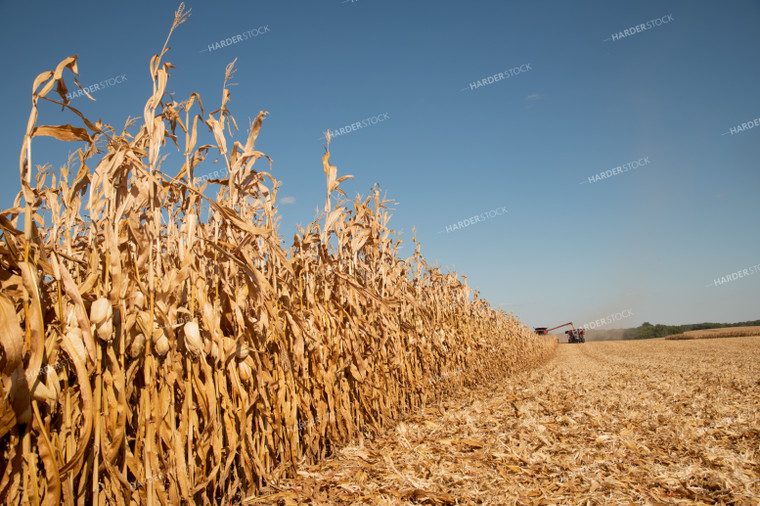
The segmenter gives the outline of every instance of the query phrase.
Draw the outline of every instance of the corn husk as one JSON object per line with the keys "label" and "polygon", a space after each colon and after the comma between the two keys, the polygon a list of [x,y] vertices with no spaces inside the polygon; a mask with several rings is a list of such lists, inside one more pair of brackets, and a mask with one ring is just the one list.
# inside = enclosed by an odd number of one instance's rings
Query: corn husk
{"label": "corn husk", "polygon": [[112,318],[112,308],[109,300],[105,298],[98,298],[92,305],[90,318],[91,322],[97,326],[101,325],[108,319]]}
{"label": "corn husk", "polygon": [[97,337],[104,341],[109,342],[113,337],[113,324],[111,319],[107,319],[95,327]]}
{"label": "corn husk", "polygon": [[129,348],[129,354],[132,358],[136,358],[142,355],[144,349],[145,343],[145,337],[143,333],[137,333],[133,338]]}
{"label": "corn husk", "polygon": [[4,353],[3,360],[0,364],[0,372],[6,375],[10,375],[21,363],[24,343],[24,334],[20,324],[18,316],[11,300],[0,293],[0,344]]}
{"label": "corn husk", "polygon": [[135,307],[141,310],[145,310],[145,297],[144,295],[141,291],[137,290],[134,292],[133,299],[133,303]]}
{"label": "corn husk", "polygon": [[77,354],[79,359],[83,362],[86,362],[87,358],[86,350],[83,343],[83,334],[80,328],[76,327],[71,327],[67,333],[69,338],[73,344],[74,350]]}
{"label": "corn husk", "polygon": [[164,334],[160,334],[158,338],[154,344],[154,348],[158,356],[163,357],[168,352],[170,348],[170,344],[168,338]]}
{"label": "corn husk", "polygon": [[252,372],[250,366],[245,362],[239,362],[238,367],[239,375],[242,381],[247,382],[251,379]]}
{"label": "corn husk", "polygon": [[200,355],[204,345],[200,335],[199,327],[197,322],[192,321],[185,324],[184,327],[185,345],[190,352],[195,355]]}

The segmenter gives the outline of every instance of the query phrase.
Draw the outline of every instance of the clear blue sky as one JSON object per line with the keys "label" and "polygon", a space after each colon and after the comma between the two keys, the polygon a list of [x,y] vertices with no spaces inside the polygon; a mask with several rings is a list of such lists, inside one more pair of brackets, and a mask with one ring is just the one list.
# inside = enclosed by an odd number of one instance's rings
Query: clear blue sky
{"label": "clear blue sky", "polygon": [[[179,102],[194,91],[200,93],[208,112],[219,107],[225,65],[238,58],[230,107],[243,130],[261,109],[270,111],[256,146],[274,159],[273,175],[282,181],[281,232],[289,246],[296,222],[305,225],[324,202],[325,179],[321,164],[322,133],[387,112],[388,120],[336,137],[330,147],[339,172],[356,176],[343,186],[349,195],[366,194],[376,181],[398,204],[391,223],[409,246],[414,226],[428,261],[459,271],[494,305],[513,312],[531,326],[549,326],[571,320],[579,324],[630,308],[634,315],[614,326],[711,321],[740,321],[760,318],[760,272],[716,286],[712,280],[760,264],[760,126],[732,134],[729,129],[760,118],[760,3],[756,1],[473,1],[321,0],[187,1],[192,16],[174,34],[168,59],[174,66],[168,88]],[[98,102],[81,97],[73,101],[91,119],[101,118],[120,130],[127,116],[141,116],[150,88],[148,61],[162,47],[178,1],[95,2],[83,0],[75,2],[0,2],[0,42],[5,51],[0,88],[5,105],[0,137],[4,183],[0,189],[0,208],[10,207],[18,188],[18,155],[29,112],[32,79],[70,55],[79,54],[80,81],[84,86],[122,75],[128,80],[92,94]],[[83,145],[35,138],[33,161],[60,167],[68,151]],[[38,124],[79,123],[75,117],[43,104]],[[509,213],[448,232],[446,226],[503,206]],[[471,83],[528,63],[530,70],[470,91]],[[591,183],[589,177],[644,157],[650,164]],[[211,52],[208,45],[260,27],[263,33]],[[611,41],[612,34],[669,15],[669,22]]]}

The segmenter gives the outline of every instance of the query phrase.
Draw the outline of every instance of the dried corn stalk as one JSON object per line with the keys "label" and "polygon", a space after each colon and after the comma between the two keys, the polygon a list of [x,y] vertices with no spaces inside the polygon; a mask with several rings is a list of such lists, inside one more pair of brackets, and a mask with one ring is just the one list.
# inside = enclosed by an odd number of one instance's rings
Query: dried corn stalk
{"label": "dried corn stalk", "polygon": [[[371,197],[331,202],[341,183],[327,149],[323,157],[328,192],[324,214],[297,234],[289,250],[281,247],[276,204],[277,183],[269,173],[252,169],[262,154],[254,148],[266,111],[260,111],[244,142],[227,143],[226,136],[235,122],[227,107],[232,66],[228,67],[221,108],[206,117],[197,94],[180,104],[165,97],[169,63],[163,63],[166,47],[149,62],[154,91],[144,107],[144,123],[134,135],[86,119],[67,101],[63,71],[77,72],[76,56],[34,79],[32,111],[20,158],[21,191],[13,207],[0,213],[0,344],[0,503],[15,504],[24,498],[34,503],[151,504],[218,504],[252,495],[276,475],[293,474],[299,461],[313,462],[362,433],[372,432],[456,388],[542,361],[551,348],[510,315],[494,310],[454,274],[428,266],[418,248],[410,259],[399,258],[400,241],[388,226],[389,204],[375,187]],[[78,168],[63,167],[58,180],[42,167],[32,182],[32,139],[40,135],[87,143],[77,154]],[[196,147],[199,123],[208,127],[229,177],[198,185],[193,173],[212,147]],[[42,97],[81,117],[84,127],[37,125],[37,103]],[[183,142],[184,164],[172,176],[161,169],[160,150],[166,140]],[[97,140],[107,139],[106,154],[93,166]],[[172,30],[187,17],[180,5]],[[209,183],[219,188],[215,199],[204,193]],[[207,219],[200,212],[204,201],[211,205]],[[468,372],[437,380],[453,370]],[[201,113],[190,113],[197,101]]]}

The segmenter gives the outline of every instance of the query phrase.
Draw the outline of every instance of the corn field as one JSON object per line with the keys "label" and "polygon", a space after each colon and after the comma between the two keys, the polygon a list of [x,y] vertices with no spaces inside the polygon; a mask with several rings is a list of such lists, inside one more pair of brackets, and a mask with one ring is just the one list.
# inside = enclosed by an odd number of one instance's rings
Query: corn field
{"label": "corn field", "polygon": [[[553,343],[539,338],[510,314],[493,309],[456,274],[426,264],[416,240],[412,257],[400,258],[401,239],[389,226],[390,204],[375,185],[368,197],[347,198],[330,158],[329,135],[322,161],[328,187],[323,212],[305,228],[298,227],[291,246],[286,249],[278,227],[277,182],[270,172],[253,170],[257,160],[271,171],[272,160],[254,147],[267,111],[258,112],[243,143],[231,140],[237,125],[228,107],[234,62],[228,66],[219,109],[207,114],[197,93],[178,103],[165,92],[171,64],[165,61],[170,35],[189,15],[180,5],[163,49],[149,61],[153,88],[145,104],[142,122],[128,121],[121,132],[100,121],[93,123],[68,103],[64,71],[78,75],[76,55],[34,79],[31,111],[20,156],[20,191],[12,208],[0,212],[0,503],[7,504],[223,504],[257,495],[274,479],[293,475],[299,464],[315,462],[362,435],[374,434],[420,407],[465,387],[540,363],[554,351]],[[64,142],[85,142],[57,175],[49,166],[33,166],[33,138],[47,135]],[[38,125],[38,107],[44,103],[56,105],[82,125]],[[197,181],[194,170],[207,159],[225,166],[227,178]],[[161,155],[169,143],[185,161],[170,171]],[[197,146],[198,129],[207,128],[215,143]]]}

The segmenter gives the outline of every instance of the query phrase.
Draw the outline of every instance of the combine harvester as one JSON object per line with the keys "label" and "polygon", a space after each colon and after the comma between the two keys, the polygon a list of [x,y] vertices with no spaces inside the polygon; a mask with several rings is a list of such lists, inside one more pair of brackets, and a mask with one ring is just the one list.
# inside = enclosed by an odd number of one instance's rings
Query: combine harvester
{"label": "combine harvester", "polygon": [[576,329],[571,321],[567,323],[562,324],[552,328],[538,327],[534,329],[536,334],[541,335],[547,335],[550,331],[569,325],[573,328],[564,332],[568,337],[568,343],[585,343],[585,329]]}

